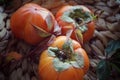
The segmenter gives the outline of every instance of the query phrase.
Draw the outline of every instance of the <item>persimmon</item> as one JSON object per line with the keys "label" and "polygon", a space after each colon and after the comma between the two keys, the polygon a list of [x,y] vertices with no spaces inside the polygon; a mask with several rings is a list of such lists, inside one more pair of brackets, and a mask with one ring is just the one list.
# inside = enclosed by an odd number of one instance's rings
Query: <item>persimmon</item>
{"label": "persimmon", "polygon": [[81,33],[83,38],[83,42],[89,41],[92,37],[95,29],[95,25],[94,20],[95,17],[94,14],[91,12],[92,11],[85,6],[81,5],[76,5],[72,6],[68,5],[63,7],[56,13],[56,19],[58,23],[62,29],[62,34],[65,35],[66,35],[66,33],[69,29],[73,29],[73,34],[72,32],[71,38],[76,39],[76,40],[80,37],[78,36],[76,35],[79,34],[78,31],[78,29]]}
{"label": "persimmon", "polygon": [[38,70],[38,74],[40,78],[40,80],[83,80],[83,76],[85,75],[89,68],[89,59],[86,52],[85,51],[81,46],[76,40],[69,39],[65,36],[58,36],[60,37],[56,37],[53,42],[47,49],[42,52],[40,56]]}
{"label": "persimmon", "polygon": [[25,41],[30,44],[35,45],[41,41],[46,37],[50,35],[51,32],[53,32],[55,24],[55,19],[52,13],[48,10],[34,3],[28,3],[24,5],[15,12],[12,15],[10,21],[10,26],[13,33],[16,37]]}

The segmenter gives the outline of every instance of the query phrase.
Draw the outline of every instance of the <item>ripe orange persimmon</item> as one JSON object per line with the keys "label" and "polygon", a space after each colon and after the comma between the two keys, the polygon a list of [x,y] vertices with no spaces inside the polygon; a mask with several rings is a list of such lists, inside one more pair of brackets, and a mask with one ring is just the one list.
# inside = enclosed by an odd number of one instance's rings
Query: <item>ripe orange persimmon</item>
{"label": "ripe orange persimmon", "polygon": [[34,3],[28,3],[26,4],[20,8],[15,12],[12,14],[10,22],[11,29],[13,33],[16,37],[25,41],[28,43],[32,44],[33,45],[34,45],[38,43],[42,40],[49,35],[49,33],[53,31],[55,23],[55,19],[52,13],[46,9]]}
{"label": "ripe orange persimmon", "polygon": [[83,42],[85,42],[91,39],[93,35],[95,27],[94,21],[93,21],[95,17],[91,11],[86,7],[82,5],[78,5],[72,6],[68,5],[63,7],[56,13],[56,19],[58,23],[62,29],[62,33],[64,36],[69,29],[74,29],[74,30],[71,36],[72,38],[77,40],[76,35],[76,29],[81,31],[81,32],[83,36]]}
{"label": "ripe orange persimmon", "polygon": [[55,38],[53,43],[47,48],[49,49],[44,50],[41,54],[39,61],[38,73],[40,78],[40,80],[83,80],[83,76],[85,75],[89,68],[89,59],[85,51],[77,41],[71,39],[67,39],[66,36],[60,36],[56,38]]}

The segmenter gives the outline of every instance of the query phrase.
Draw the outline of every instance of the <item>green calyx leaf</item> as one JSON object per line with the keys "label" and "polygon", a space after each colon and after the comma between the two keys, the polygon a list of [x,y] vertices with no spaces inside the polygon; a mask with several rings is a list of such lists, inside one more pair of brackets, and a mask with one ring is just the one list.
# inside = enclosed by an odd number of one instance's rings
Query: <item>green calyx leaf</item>
{"label": "green calyx leaf", "polygon": [[77,28],[82,32],[80,33],[84,33],[88,30],[87,25],[83,25]]}
{"label": "green calyx leaf", "polygon": [[32,25],[35,30],[39,35],[39,36],[45,38],[43,37],[47,37],[51,35],[51,33],[49,33],[43,29],[33,24]]}
{"label": "green calyx leaf", "polygon": [[77,19],[77,22],[76,19],[80,18],[84,20],[84,22],[86,22],[87,23],[91,21],[96,17],[91,13],[83,10],[83,9],[79,7],[75,9],[74,7],[73,11],[69,14],[69,18],[70,17],[75,20],[78,24],[80,24]]}
{"label": "green calyx leaf", "polygon": [[75,57],[76,61],[80,68],[84,67],[84,59],[82,55],[76,53]]}
{"label": "green calyx leaf", "polygon": [[73,67],[78,68],[83,68],[84,66],[84,60],[83,56],[76,53],[74,54],[75,60],[74,61],[70,61],[70,63]]}
{"label": "green calyx leaf", "polygon": [[110,63],[104,60],[101,60],[97,66],[97,75],[99,79],[100,80],[107,80],[109,77],[111,73],[110,64]]}
{"label": "green calyx leaf", "polygon": [[62,50],[67,54],[74,54],[73,45],[72,44],[72,40],[68,38],[68,40],[66,40],[66,41],[62,47]]}
{"label": "green calyx leaf", "polygon": [[49,55],[55,57],[56,56],[55,53],[56,55],[55,51],[56,53],[59,49],[56,47],[48,47],[48,51]]}
{"label": "green calyx leaf", "polygon": [[72,66],[69,64],[70,63],[60,61],[58,58],[56,58],[53,60],[53,64],[56,71],[60,72],[65,70],[69,68],[70,67]]}
{"label": "green calyx leaf", "polygon": [[71,67],[79,68],[83,68],[84,66],[84,60],[82,56],[77,54],[74,55],[74,56],[76,60],[72,61],[65,60],[67,61],[64,62],[59,59],[60,58],[56,58],[53,60],[53,64],[56,71],[60,72],[65,70]]}
{"label": "green calyx leaf", "polygon": [[105,48],[106,54],[106,56],[109,58],[113,56],[116,52],[119,48],[120,50],[120,40],[113,40],[109,42],[106,49]]}
{"label": "green calyx leaf", "polygon": [[63,21],[70,23],[74,23],[74,20],[68,16],[68,13],[64,13],[61,18]]}

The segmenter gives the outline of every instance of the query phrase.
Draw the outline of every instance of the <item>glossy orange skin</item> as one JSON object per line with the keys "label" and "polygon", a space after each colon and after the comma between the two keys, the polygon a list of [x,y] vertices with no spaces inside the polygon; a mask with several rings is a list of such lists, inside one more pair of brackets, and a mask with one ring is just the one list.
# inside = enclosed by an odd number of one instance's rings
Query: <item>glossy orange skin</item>
{"label": "glossy orange skin", "polygon": [[[56,71],[53,65],[53,61],[54,57],[50,56],[49,55],[48,51],[46,50],[42,52],[40,58],[39,63],[38,72],[40,79],[41,80],[83,80],[83,77],[88,70],[89,68],[89,59],[85,51],[83,51],[85,50],[81,48],[81,46],[77,41],[73,40],[72,39],[73,48],[76,53],[82,55],[84,59],[84,67],[82,68],[69,67],[69,68],[65,70],[60,72]],[[59,38],[58,36],[50,46],[53,47],[59,47],[57,48],[61,49],[66,40],[66,36],[59,36]]]}
{"label": "glossy orange skin", "polygon": [[[68,5],[63,7],[56,13],[56,19],[58,23],[62,29],[62,34],[65,35],[67,31],[71,28],[72,28],[76,27],[72,24],[70,24],[62,20],[61,21],[61,16],[62,16],[64,12],[69,11],[69,8],[70,10],[73,6]],[[95,28],[95,24],[94,21],[91,21],[91,22],[87,24],[88,28],[88,30],[84,33],[83,34],[83,42],[85,42],[89,41],[92,37],[94,33]],[[92,13],[88,8],[82,5],[77,5],[81,8],[83,8],[83,10],[88,12]],[[71,38],[75,39],[76,41],[75,33],[73,32],[71,36]],[[66,29],[66,27],[67,27],[67,28]]]}
{"label": "glossy orange skin", "polygon": [[[51,12],[46,9],[41,7],[38,5],[34,3],[29,3],[27,4],[26,4],[20,8],[15,12],[13,13],[11,17],[10,22],[11,29],[13,33],[16,37],[25,41],[30,44],[34,45],[38,43],[42,40],[43,40],[43,37],[40,37],[31,24],[33,24],[40,27],[41,28],[48,32],[52,32],[54,28],[55,19]],[[49,29],[46,23],[45,19],[48,14],[52,17],[52,24],[53,22],[52,28]]]}

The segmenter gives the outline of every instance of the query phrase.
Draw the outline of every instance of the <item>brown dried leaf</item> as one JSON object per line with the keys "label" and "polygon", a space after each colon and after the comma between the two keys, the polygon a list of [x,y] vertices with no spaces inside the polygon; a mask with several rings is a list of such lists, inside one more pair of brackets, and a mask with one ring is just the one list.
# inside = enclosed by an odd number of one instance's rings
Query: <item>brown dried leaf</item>
{"label": "brown dried leaf", "polygon": [[18,68],[16,71],[18,79],[21,79],[23,72],[22,68]]}
{"label": "brown dried leaf", "polygon": [[102,41],[105,46],[107,46],[108,41],[106,37],[98,31],[96,29],[95,31],[95,35]]}
{"label": "brown dried leaf", "polygon": [[100,33],[101,33],[105,36],[114,40],[118,40],[119,39],[116,35],[109,31],[100,31]]}
{"label": "brown dried leaf", "polygon": [[28,66],[28,62],[27,59],[24,59],[22,63],[22,69],[23,71],[27,71]]}
{"label": "brown dried leaf", "polygon": [[33,80],[39,80],[34,76],[30,79]]}
{"label": "brown dried leaf", "polygon": [[106,27],[106,23],[104,19],[100,18],[99,17],[96,23],[96,29],[99,30],[106,30],[107,28]]}
{"label": "brown dried leaf", "polygon": [[104,54],[105,53],[101,53],[103,52],[99,49],[93,44],[91,44],[92,49],[96,52],[98,56],[103,56]]}
{"label": "brown dried leaf", "polygon": [[6,3],[7,1],[6,5],[7,4],[5,8],[5,12],[12,12],[17,9],[22,5],[22,0],[10,0],[12,1],[7,0]]}
{"label": "brown dried leaf", "polygon": [[22,55],[16,52],[11,52],[9,53],[8,53],[6,57],[6,61],[8,62],[14,59],[16,60],[20,60],[22,57]]}
{"label": "brown dried leaf", "polygon": [[93,61],[91,59],[90,64],[93,68],[96,68],[97,66],[97,64]]}
{"label": "brown dried leaf", "polygon": [[104,46],[100,40],[96,40],[95,43],[96,46],[103,52],[104,52]]}
{"label": "brown dried leaf", "polygon": [[89,46],[90,45],[85,43],[84,46],[84,48],[88,54],[89,53],[91,52],[91,47]]}
{"label": "brown dried leaf", "polygon": [[115,32],[115,35],[120,38],[120,32]]}
{"label": "brown dried leaf", "polygon": [[30,80],[30,76],[27,72],[24,76],[25,76],[25,80]]}
{"label": "brown dried leaf", "polygon": [[15,69],[10,75],[9,79],[12,80],[17,80],[17,71]]}
{"label": "brown dried leaf", "polygon": [[65,5],[65,1],[63,0],[49,0],[47,1],[41,4],[43,5],[40,6],[47,8],[48,9],[52,9],[63,5],[64,3]]}

